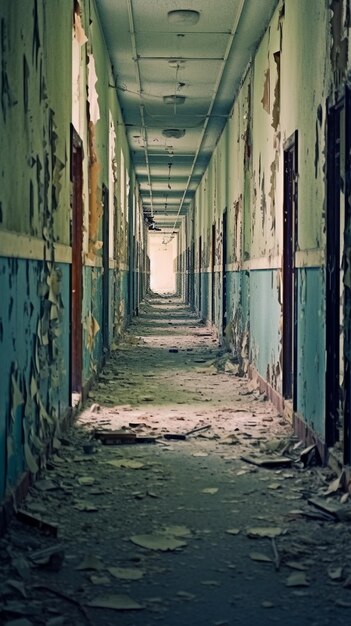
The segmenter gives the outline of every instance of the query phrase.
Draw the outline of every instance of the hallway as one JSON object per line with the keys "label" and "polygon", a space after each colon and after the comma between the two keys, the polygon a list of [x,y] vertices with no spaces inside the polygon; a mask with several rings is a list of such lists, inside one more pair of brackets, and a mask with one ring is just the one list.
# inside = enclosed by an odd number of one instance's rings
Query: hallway
{"label": "hallway", "polygon": [[[343,626],[351,606],[350,529],[349,506],[340,504],[340,490],[324,495],[332,483],[330,469],[304,465],[300,459],[302,449],[287,423],[246,377],[241,376],[229,355],[219,348],[216,338],[179,299],[153,296],[143,303],[124,340],[111,355],[74,427],[54,442],[55,452],[48,462],[46,470],[30,490],[22,509],[34,517],[15,519],[0,544],[1,572],[0,624],[7,624],[16,617],[20,626],[74,624],[102,626],[151,626],[161,623],[170,626],[268,626],[275,623],[290,626]],[[316,496],[344,511],[344,519],[328,517],[306,501]],[[241,457],[263,457],[278,461],[271,469],[245,462]],[[122,438],[118,444],[102,445],[99,432],[111,431]],[[182,440],[164,438],[165,433],[181,434],[205,425],[211,426]],[[48,524],[31,528],[34,518]],[[127,441],[128,434],[148,442]],[[290,467],[282,465],[282,454],[292,463]],[[112,603],[112,608],[95,608],[108,602]]]}

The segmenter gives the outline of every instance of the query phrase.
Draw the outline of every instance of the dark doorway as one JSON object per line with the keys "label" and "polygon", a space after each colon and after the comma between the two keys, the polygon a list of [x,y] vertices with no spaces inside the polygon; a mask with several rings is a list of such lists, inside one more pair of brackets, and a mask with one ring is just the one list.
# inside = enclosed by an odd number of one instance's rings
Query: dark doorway
{"label": "dark doorway", "polygon": [[288,139],[284,146],[284,182],[283,231],[283,398],[292,400],[294,410],[296,407],[296,373],[297,351],[297,316],[296,312],[297,304],[297,284],[295,270],[295,255],[297,244],[297,235],[298,203],[297,190],[298,164],[298,135],[296,130],[293,135]]}
{"label": "dark doorway", "polygon": [[350,436],[351,414],[351,339],[350,335],[351,311],[351,288],[347,275],[351,267],[351,211],[350,200],[351,186],[350,182],[351,168],[350,150],[351,146],[351,104],[350,89],[345,87],[345,96],[328,109],[327,150],[327,212],[326,216],[327,236],[326,295],[326,442],[329,447],[334,445],[339,441],[343,447],[343,462],[348,465],[351,460],[351,440]]}
{"label": "dark doorway", "polygon": [[215,292],[216,282],[215,271],[216,249],[216,226],[214,223],[212,226],[212,235],[211,258],[211,318],[213,324],[216,320],[216,305]]}
{"label": "dark doorway", "polygon": [[224,210],[222,221],[222,335],[224,338],[227,322],[227,286],[226,275],[227,253],[227,209]]}
{"label": "dark doorway", "polygon": [[348,85],[345,88],[345,180],[345,220],[343,261],[342,265],[344,273],[344,413],[343,432],[344,464],[351,465],[351,287],[350,280],[347,280],[347,276],[350,276],[351,268],[351,91]]}
{"label": "dark doorway", "polygon": [[102,292],[102,331],[103,347],[105,354],[109,349],[109,306],[110,302],[109,291],[109,190],[104,184],[102,190],[103,214],[103,269]]}
{"label": "dark doorway", "polygon": [[71,399],[72,403],[76,402],[72,394],[80,394],[82,389],[82,298],[83,294],[82,283],[82,255],[83,233],[83,202],[82,198],[83,178],[82,164],[83,162],[83,151],[82,142],[79,136],[73,127],[71,127],[71,173],[72,195],[71,239],[72,253],[71,276],[71,315],[70,334],[71,354],[70,365]]}
{"label": "dark doorway", "polygon": [[195,246],[194,241],[192,241],[190,251],[190,283],[189,302],[191,306],[192,310],[194,308],[195,304],[194,283],[195,261]]}
{"label": "dark doorway", "polygon": [[200,235],[199,239],[198,256],[198,307],[200,316],[202,317],[202,238]]}

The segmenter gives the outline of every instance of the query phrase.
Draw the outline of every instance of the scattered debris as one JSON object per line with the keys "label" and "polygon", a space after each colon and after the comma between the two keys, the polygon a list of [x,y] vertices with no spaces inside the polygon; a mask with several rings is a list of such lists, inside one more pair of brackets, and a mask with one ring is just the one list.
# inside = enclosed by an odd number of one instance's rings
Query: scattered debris
{"label": "scattered debris", "polygon": [[144,463],[141,462],[133,459],[128,459],[125,458],[121,459],[116,459],[108,461],[107,460],[107,464],[111,465],[117,468],[136,469],[141,469],[144,467]]}
{"label": "scattered debris", "polygon": [[287,457],[281,456],[269,456],[265,455],[257,456],[242,455],[240,458],[248,463],[253,464],[259,467],[269,468],[290,467],[292,464],[293,460]]}
{"label": "scattered debris", "polygon": [[36,566],[45,568],[54,571],[58,571],[61,569],[64,559],[65,555],[65,551],[63,546],[60,543],[59,545],[41,550],[35,551],[30,554],[30,559],[32,563]]}
{"label": "scattered debris", "polygon": [[129,538],[131,541],[138,546],[152,550],[163,551],[172,551],[186,546],[187,542],[183,540],[174,537],[159,533],[160,534],[155,534],[135,535]]}
{"label": "scattered debris", "polygon": [[164,434],[164,438],[168,440],[186,440],[188,436],[199,432],[207,430],[211,428],[211,425],[206,425],[191,430],[185,433],[168,433]]}
{"label": "scattered debris", "polygon": [[274,538],[283,534],[283,530],[279,527],[251,527],[246,530],[246,535],[251,538]]}
{"label": "scattered debris", "polygon": [[291,574],[288,578],[286,582],[286,586],[289,587],[305,587],[309,586],[309,583],[304,572],[298,572]]}
{"label": "scattered debris", "polygon": [[312,444],[304,449],[300,454],[300,461],[302,462],[304,467],[309,467],[317,465],[321,465],[322,463],[318,449],[316,445]]}
{"label": "scattered debris", "polygon": [[337,567],[335,568],[332,567],[328,568],[328,575],[331,580],[337,581],[341,581],[343,578],[343,567]]}
{"label": "scattered debris", "polygon": [[53,537],[57,537],[59,525],[58,524],[44,520],[40,517],[34,515],[23,509],[18,509],[16,513],[16,517],[20,522],[29,526],[37,528],[45,534]]}
{"label": "scattered debris", "polygon": [[94,437],[99,440],[105,445],[137,444],[149,444],[156,443],[157,438],[155,437],[138,435],[135,433],[124,431],[103,430],[103,431],[96,430],[94,433]]}
{"label": "scattered debris", "polygon": [[87,603],[87,606],[98,608],[105,608],[117,610],[138,610],[146,608],[129,596],[124,594],[111,594],[104,596],[100,596],[91,601]]}
{"label": "scattered debris", "polygon": [[255,552],[248,553],[251,560],[259,562],[272,563],[272,558],[267,555],[263,553]]}
{"label": "scattered debris", "polygon": [[101,558],[94,555],[86,555],[84,559],[76,568],[76,570],[91,570],[100,571],[104,569],[104,565]]}
{"label": "scattered debris", "polygon": [[116,578],[130,581],[135,580],[140,580],[144,575],[144,571],[140,569],[134,568],[109,567],[108,566],[107,570],[110,574]]}
{"label": "scattered debris", "polygon": [[351,521],[351,508],[343,506],[340,506],[340,504],[333,504],[319,498],[309,498],[308,503],[316,508],[320,511],[328,518],[333,521]]}

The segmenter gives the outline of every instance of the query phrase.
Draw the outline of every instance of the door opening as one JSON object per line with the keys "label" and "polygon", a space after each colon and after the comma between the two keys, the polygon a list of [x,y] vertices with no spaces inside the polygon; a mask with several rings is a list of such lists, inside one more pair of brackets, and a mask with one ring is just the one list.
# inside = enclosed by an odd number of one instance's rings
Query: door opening
{"label": "door opening", "polygon": [[164,294],[177,295],[177,274],[176,270],[178,254],[178,235],[171,236],[165,232],[155,233],[148,231],[148,253],[150,260],[150,290],[156,294]]}
{"label": "door opening", "polygon": [[103,271],[102,294],[102,332],[103,348],[105,353],[109,350],[109,306],[110,302],[109,293],[109,189],[103,184],[102,194],[103,208]]}
{"label": "door opening", "polygon": [[295,269],[295,255],[297,244],[297,235],[298,203],[297,192],[298,162],[298,135],[297,131],[288,139],[284,146],[284,182],[283,231],[283,398],[292,400],[294,411],[297,403],[296,392],[297,334],[297,283]]}
{"label": "door opening", "polygon": [[227,287],[226,274],[227,252],[227,209],[225,209],[223,214],[222,223],[222,337],[226,336],[225,335],[227,323]]}
{"label": "door opening", "polygon": [[200,316],[202,317],[202,236],[199,237],[198,258],[198,307]]}
{"label": "door opening", "polygon": [[215,290],[216,282],[215,271],[216,249],[216,225],[212,223],[212,236],[211,259],[211,319],[213,324],[215,324],[216,318],[216,307]]}
{"label": "door opening", "polygon": [[345,274],[351,263],[351,232],[350,175],[351,159],[350,155],[351,141],[351,102],[350,89],[345,87],[345,97],[328,109],[327,150],[327,254],[326,279],[326,444],[333,447],[339,441],[343,450],[343,462],[348,465],[351,460],[351,355],[350,351],[351,345],[350,329],[351,317],[351,289]]}
{"label": "door opening", "polygon": [[82,390],[82,298],[83,294],[82,279],[82,256],[83,234],[83,202],[82,198],[83,184],[83,172],[82,168],[83,158],[83,151],[82,142],[79,136],[73,127],[71,127],[71,173],[72,195],[71,241],[72,251],[71,278],[71,304],[70,345],[71,347],[70,366],[71,403],[73,407],[79,400]]}

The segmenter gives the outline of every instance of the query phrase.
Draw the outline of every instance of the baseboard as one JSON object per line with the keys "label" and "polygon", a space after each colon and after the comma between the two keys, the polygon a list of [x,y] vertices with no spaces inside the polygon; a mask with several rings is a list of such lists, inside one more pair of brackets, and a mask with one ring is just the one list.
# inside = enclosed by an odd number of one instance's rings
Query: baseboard
{"label": "baseboard", "polygon": [[261,393],[265,393],[267,397],[277,409],[280,412],[284,415],[284,398],[264,379],[252,365],[249,365],[248,370],[248,374],[249,378],[253,380],[257,380],[258,386]]}
{"label": "baseboard", "polygon": [[294,432],[300,440],[302,440],[306,446],[312,445],[316,445],[322,461],[323,465],[328,464],[328,449],[325,443],[321,438],[303,419],[298,413],[294,412],[293,419],[293,424]]}
{"label": "baseboard", "polygon": [[276,391],[257,371],[253,366],[249,366],[248,373],[249,378],[257,381],[260,391],[265,393],[267,397],[277,409],[292,425],[294,434],[303,442],[305,446],[312,445],[316,445],[322,461],[324,465],[328,464],[328,449],[325,443],[317,433],[303,420],[302,416],[293,410],[291,401],[284,399],[281,394]]}

